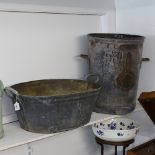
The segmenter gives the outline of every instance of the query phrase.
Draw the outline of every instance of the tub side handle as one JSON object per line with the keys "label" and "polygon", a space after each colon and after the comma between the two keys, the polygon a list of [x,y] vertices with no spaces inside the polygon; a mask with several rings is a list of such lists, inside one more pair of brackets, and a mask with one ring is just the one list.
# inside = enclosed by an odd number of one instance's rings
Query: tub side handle
{"label": "tub side handle", "polygon": [[92,83],[99,84],[101,81],[101,79],[100,75],[96,74],[88,74],[85,79],[90,83]]}
{"label": "tub side handle", "polygon": [[[25,118],[26,118],[25,113],[26,113],[24,109],[24,107],[22,101],[19,96],[19,93],[17,91],[10,87],[5,87],[4,92],[12,99],[14,106],[15,111],[16,111],[18,119],[21,119],[19,120],[23,126],[24,124],[25,126],[25,128],[28,129],[28,127],[27,122]],[[20,116],[19,118],[18,116],[19,114]]]}
{"label": "tub side handle", "polygon": [[7,95],[12,98],[17,97],[19,95],[17,91],[10,87],[5,87],[5,89],[4,90]]}

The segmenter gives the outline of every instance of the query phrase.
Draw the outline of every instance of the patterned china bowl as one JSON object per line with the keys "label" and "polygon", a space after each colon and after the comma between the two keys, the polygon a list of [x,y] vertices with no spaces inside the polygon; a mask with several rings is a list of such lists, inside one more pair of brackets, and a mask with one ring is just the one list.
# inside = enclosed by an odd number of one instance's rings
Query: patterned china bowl
{"label": "patterned china bowl", "polygon": [[108,119],[104,121],[97,123],[93,124],[92,129],[96,137],[100,138],[101,139],[110,141],[119,142],[128,140],[133,139],[134,139],[136,135],[139,130],[140,126],[139,123],[131,119],[123,117],[116,117],[114,118]]}

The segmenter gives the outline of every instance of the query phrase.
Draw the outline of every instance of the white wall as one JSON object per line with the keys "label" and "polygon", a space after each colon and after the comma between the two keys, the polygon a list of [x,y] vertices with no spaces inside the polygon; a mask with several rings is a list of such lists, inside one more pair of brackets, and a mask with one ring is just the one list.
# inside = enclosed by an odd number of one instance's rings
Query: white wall
{"label": "white wall", "polygon": [[143,57],[147,57],[151,59],[151,61],[149,62],[144,62],[142,65],[139,83],[139,87],[138,94],[143,91],[151,91],[155,90],[155,79],[154,81],[155,73],[154,69],[155,63],[155,36],[155,22],[154,18],[155,12],[155,1],[153,0],[132,0],[128,1],[120,0],[116,0],[116,9],[117,7],[116,16],[116,32],[120,33],[124,33],[135,34],[144,35],[146,38],[144,44]]}
{"label": "white wall", "polygon": [[86,34],[93,32],[98,32],[101,30],[100,17],[98,16],[76,15],[60,15],[54,14],[20,13],[6,13],[0,12],[0,22],[1,20],[0,29],[0,40],[1,44],[0,49],[1,58],[0,65],[0,78],[4,83],[4,85],[8,85],[20,82],[31,80],[46,78],[82,78],[86,71],[86,63],[76,56],[87,51],[87,41]]}
{"label": "white wall", "polygon": [[105,15],[101,17],[102,29],[102,33],[115,33],[116,31],[116,9],[111,9],[113,10],[109,10]]}

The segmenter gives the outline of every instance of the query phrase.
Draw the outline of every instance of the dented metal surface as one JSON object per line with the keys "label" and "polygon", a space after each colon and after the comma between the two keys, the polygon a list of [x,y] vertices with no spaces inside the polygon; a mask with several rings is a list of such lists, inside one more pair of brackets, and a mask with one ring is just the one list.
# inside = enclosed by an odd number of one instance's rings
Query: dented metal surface
{"label": "dented metal surface", "polygon": [[13,102],[18,102],[20,106],[20,110],[16,111],[19,120],[20,126],[24,129],[28,131],[42,133],[53,133],[67,130],[75,128],[83,125],[89,122],[92,112],[94,108],[95,104],[100,88],[98,85],[87,83],[89,82],[81,80],[61,79],[55,80],[42,80],[20,83],[10,87],[15,90],[19,93],[13,93],[16,92],[6,88],[5,90],[9,96],[12,96]]}
{"label": "dented metal surface", "polygon": [[99,83],[102,87],[99,97],[97,101],[95,111],[100,112],[112,114],[125,114],[131,112],[135,107],[136,103],[137,85],[138,87],[139,72],[141,64],[142,49],[143,45],[144,37],[135,35],[117,34],[88,34],[89,46],[89,51],[88,53],[90,74],[96,74],[100,76],[100,80]]}

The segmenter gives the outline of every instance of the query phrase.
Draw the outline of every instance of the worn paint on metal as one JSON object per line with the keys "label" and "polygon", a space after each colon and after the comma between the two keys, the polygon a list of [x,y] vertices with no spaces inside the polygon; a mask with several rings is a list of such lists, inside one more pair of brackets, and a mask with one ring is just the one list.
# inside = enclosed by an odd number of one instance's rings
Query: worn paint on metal
{"label": "worn paint on metal", "polygon": [[53,133],[67,130],[79,127],[89,122],[93,109],[94,109],[96,100],[100,90],[100,86],[94,84],[90,84],[89,82],[81,80],[61,79],[53,80],[41,80],[22,83],[11,86],[11,88],[16,90],[19,94],[15,93],[9,89],[4,90],[9,94],[12,93],[13,99],[14,102],[18,102],[20,105],[20,110],[16,111],[19,120],[20,126],[24,129],[28,131],[42,133]]}
{"label": "worn paint on metal", "polygon": [[136,103],[137,85],[138,87],[139,72],[141,64],[141,60],[142,50],[144,38],[143,36],[130,35],[122,34],[100,34],[88,34],[89,46],[89,50],[88,54],[89,60],[89,66],[90,74],[95,74],[99,75],[101,79],[99,83],[102,87],[99,97],[97,101],[95,111],[100,112],[112,114],[125,114],[131,112],[135,107]]}

